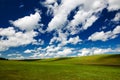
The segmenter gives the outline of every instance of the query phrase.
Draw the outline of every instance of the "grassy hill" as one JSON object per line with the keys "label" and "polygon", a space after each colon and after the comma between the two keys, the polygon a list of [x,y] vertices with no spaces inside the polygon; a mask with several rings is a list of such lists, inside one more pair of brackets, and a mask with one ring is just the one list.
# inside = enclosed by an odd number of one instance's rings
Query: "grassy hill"
{"label": "grassy hill", "polygon": [[0,80],[119,80],[120,78],[120,55],[118,54],[114,55],[101,55],[89,56],[81,57],[63,58],[56,58],[48,59],[34,60],[30,60],[14,61],[0,60]]}
{"label": "grassy hill", "polygon": [[60,64],[58,63],[65,64],[83,64],[98,65],[120,65],[120,54],[114,54],[110,55],[104,54],[103,55],[99,55],[89,56],[75,57],[71,57],[71,58],[68,57],[60,58],[44,59],[39,61],[44,62],[50,62],[54,63],[58,64],[56,63]]}

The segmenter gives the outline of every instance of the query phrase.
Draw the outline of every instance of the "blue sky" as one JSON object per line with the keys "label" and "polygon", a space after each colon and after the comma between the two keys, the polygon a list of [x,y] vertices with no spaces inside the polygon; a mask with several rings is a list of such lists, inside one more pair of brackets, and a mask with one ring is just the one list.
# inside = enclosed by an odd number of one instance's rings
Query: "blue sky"
{"label": "blue sky", "polygon": [[3,57],[11,59],[37,58],[48,58],[55,57],[76,56],[83,56],[101,54],[105,53],[108,54],[116,54],[120,53],[120,1],[118,0],[64,0],[11,0],[13,1],[7,0],[0,0],[0,56]]}

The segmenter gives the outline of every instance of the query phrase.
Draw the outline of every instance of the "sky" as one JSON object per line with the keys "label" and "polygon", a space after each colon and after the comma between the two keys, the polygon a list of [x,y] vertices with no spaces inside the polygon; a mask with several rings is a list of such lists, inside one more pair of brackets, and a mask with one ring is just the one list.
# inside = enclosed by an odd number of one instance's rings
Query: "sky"
{"label": "sky", "polygon": [[0,0],[0,57],[4,57],[10,59],[34,59],[45,58],[64,57],[85,56],[101,54],[119,54],[120,52],[120,1],[118,0]]}

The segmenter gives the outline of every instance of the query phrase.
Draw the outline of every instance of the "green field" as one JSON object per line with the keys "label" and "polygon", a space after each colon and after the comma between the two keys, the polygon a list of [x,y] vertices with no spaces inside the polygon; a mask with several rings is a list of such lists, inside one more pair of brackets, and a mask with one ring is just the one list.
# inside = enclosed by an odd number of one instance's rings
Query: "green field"
{"label": "green field", "polygon": [[97,55],[95,56],[78,57],[70,58],[59,58],[45,59],[32,61],[32,60],[15,61],[1,60],[0,61],[0,80],[120,80],[120,55]]}

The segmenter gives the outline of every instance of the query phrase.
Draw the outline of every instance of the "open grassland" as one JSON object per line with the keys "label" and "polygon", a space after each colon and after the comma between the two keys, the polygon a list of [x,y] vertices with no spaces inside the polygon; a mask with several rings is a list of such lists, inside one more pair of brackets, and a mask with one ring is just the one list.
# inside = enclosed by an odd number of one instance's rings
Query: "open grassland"
{"label": "open grassland", "polygon": [[97,55],[95,56],[78,57],[70,58],[59,58],[45,59],[32,61],[32,60],[15,61],[1,60],[0,61],[0,80],[120,80],[120,55]]}

